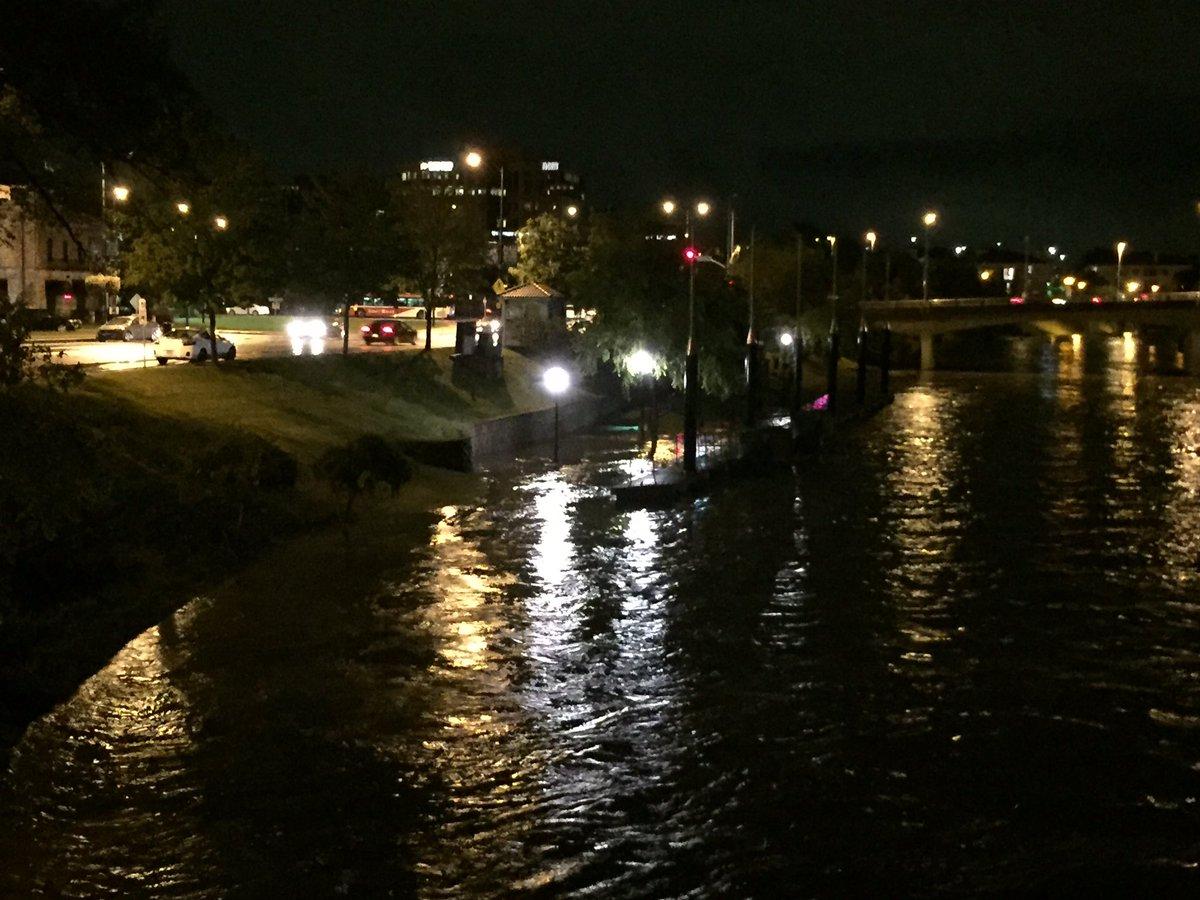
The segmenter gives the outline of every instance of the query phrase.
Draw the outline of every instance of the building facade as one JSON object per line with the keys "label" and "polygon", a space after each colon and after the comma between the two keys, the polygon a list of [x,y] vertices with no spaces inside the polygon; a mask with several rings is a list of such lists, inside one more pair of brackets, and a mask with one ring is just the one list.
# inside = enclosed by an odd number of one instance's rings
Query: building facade
{"label": "building facade", "polygon": [[12,302],[22,301],[31,309],[43,309],[56,315],[81,317],[99,311],[101,305],[96,297],[89,297],[86,279],[95,272],[101,249],[101,234],[98,225],[86,222],[72,223],[73,238],[67,229],[33,213],[21,199],[21,190],[13,186],[0,184],[0,289]]}

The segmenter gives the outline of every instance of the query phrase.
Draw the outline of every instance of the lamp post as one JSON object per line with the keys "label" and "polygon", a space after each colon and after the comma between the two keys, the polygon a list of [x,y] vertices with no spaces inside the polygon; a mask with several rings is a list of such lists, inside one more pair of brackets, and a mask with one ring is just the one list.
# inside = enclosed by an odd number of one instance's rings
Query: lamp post
{"label": "lamp post", "polygon": [[794,435],[797,430],[802,403],[802,329],[801,331],[804,241],[803,234],[798,234],[796,240],[796,284],[794,318],[794,360],[791,421]]}
{"label": "lamp post", "polygon": [[[639,418],[639,449],[646,442],[645,434],[650,431],[650,424],[646,418],[646,383],[653,391],[653,382],[650,378],[656,368],[656,361],[652,354],[644,348],[640,348],[629,355],[625,365],[632,376],[644,380],[643,389],[641,393],[641,410]],[[653,459],[655,447],[657,440],[657,430],[655,426],[655,439],[649,453],[649,458]]]}
{"label": "lamp post", "polygon": [[[505,168],[502,163],[499,167],[499,191],[497,229],[497,263],[501,279],[504,278],[505,269],[504,254],[505,244],[504,233],[505,219],[504,212],[505,190]],[[465,165],[472,170],[478,170],[484,165],[484,158],[481,153],[475,150],[467,151],[463,159]]]}
{"label": "lamp post", "polygon": [[928,301],[929,297],[929,270],[930,236],[931,228],[937,223],[938,217],[937,213],[933,211],[927,211],[921,219],[924,226],[924,249],[922,283],[923,293],[923,300]]}
{"label": "lamp post", "polygon": [[[702,256],[691,240],[691,215],[693,207],[697,215],[702,218],[711,213],[711,204],[702,200],[696,202],[685,211],[685,228],[689,243],[683,254],[688,267],[688,336],[685,363],[684,432],[684,471],[690,474],[696,472],[697,434],[699,390],[698,354],[695,336],[695,277],[696,267]],[[662,212],[670,217],[678,208],[673,200],[664,200],[661,206]]]}
{"label": "lamp post", "polygon": [[745,372],[747,397],[746,410],[746,425],[753,428],[758,416],[758,392],[759,370],[758,346],[755,328],[755,228],[751,228],[748,303],[748,330],[746,340]]}
{"label": "lamp post", "polygon": [[874,252],[878,236],[875,231],[869,229],[864,236],[865,246],[862,258],[861,275],[861,282],[860,301],[865,301],[867,297],[868,267],[868,258],[870,254]]}
{"label": "lamp post", "polygon": [[560,366],[552,366],[543,372],[543,385],[546,390],[554,399],[554,443],[553,460],[557,464],[560,458],[559,447],[559,397],[570,387],[570,376],[568,371]]}
{"label": "lamp post", "polygon": [[[110,199],[117,203],[125,203],[131,194],[127,185],[115,184],[109,189],[106,164],[101,161],[101,245],[103,258],[102,262],[105,276],[111,276],[115,267],[115,254],[109,233],[110,223]],[[106,279],[104,288],[105,308],[102,321],[106,320],[113,303],[110,294],[109,283]],[[22,279],[22,290],[24,290],[24,279]]]}
{"label": "lamp post", "polygon": [[830,245],[832,270],[831,281],[831,321],[829,337],[829,355],[827,369],[827,410],[831,415],[835,412],[837,397],[837,374],[840,351],[840,332],[837,314],[838,310],[837,273],[837,239],[835,235],[828,235],[826,239]]}
{"label": "lamp post", "polygon": [[1117,260],[1116,277],[1116,299],[1123,299],[1122,284],[1122,264],[1123,256],[1128,245],[1126,241],[1119,241],[1116,245]]}

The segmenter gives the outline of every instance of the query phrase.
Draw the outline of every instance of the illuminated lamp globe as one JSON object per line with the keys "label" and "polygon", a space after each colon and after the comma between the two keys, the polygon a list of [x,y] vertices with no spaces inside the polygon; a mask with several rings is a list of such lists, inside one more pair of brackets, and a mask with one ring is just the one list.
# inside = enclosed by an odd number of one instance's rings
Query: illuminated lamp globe
{"label": "illuminated lamp globe", "polygon": [[649,375],[655,370],[655,360],[652,354],[648,351],[644,349],[638,349],[631,354],[627,361],[627,367],[631,374],[641,377]]}
{"label": "illuminated lamp globe", "polygon": [[543,385],[547,392],[556,396],[565,392],[570,387],[570,376],[567,370],[560,366],[552,366],[543,372]]}

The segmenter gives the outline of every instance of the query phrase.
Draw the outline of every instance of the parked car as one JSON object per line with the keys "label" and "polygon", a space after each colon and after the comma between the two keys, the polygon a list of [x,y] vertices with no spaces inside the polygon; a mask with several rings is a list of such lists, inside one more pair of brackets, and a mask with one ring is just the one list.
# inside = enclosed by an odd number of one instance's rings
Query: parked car
{"label": "parked car", "polygon": [[234,315],[270,315],[270,309],[267,305],[259,304],[251,304],[246,306],[233,306],[225,308],[226,313]]}
{"label": "parked car", "polygon": [[377,319],[368,324],[361,326],[360,333],[365,344],[382,343],[393,345],[400,341],[415,345],[417,338],[416,331],[410,326],[403,322],[393,319]]}
{"label": "parked car", "polygon": [[58,316],[41,310],[32,310],[27,314],[29,327],[35,331],[54,331],[59,332],[74,331],[82,327],[82,322],[79,318]]}
{"label": "parked car", "polygon": [[[189,328],[177,328],[169,335],[163,335],[154,341],[155,358],[159,365],[165,365],[172,359],[193,362],[205,362],[214,355],[214,342],[207,329]],[[215,344],[215,354],[222,359],[231,360],[236,357],[236,346],[231,342],[217,333]]]}
{"label": "parked car", "polygon": [[95,338],[99,341],[117,340],[126,341],[155,341],[163,334],[162,328],[155,322],[139,323],[137,317],[132,315],[114,317],[100,327]]}

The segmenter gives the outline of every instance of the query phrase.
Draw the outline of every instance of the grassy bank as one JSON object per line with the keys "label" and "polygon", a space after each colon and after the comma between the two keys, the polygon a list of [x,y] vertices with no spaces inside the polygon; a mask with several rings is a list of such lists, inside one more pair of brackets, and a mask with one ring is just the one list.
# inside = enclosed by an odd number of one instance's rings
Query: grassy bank
{"label": "grassy bank", "polygon": [[[0,720],[0,755],[30,721],[67,696],[129,639],[194,596],[206,593],[285,538],[326,528],[337,535],[340,499],[312,475],[311,463],[324,451],[370,431],[398,440],[445,439],[466,435],[473,421],[544,406],[532,367],[519,357],[508,358],[504,382],[452,378],[448,352],[249,361],[219,366],[183,366],[96,375],[65,397],[33,388],[0,392],[3,451],[0,455]],[[473,483],[471,477],[419,465],[412,481],[387,503],[391,512],[416,514],[451,501]],[[262,448],[265,440],[297,461],[295,485],[272,485],[234,464]]]}

